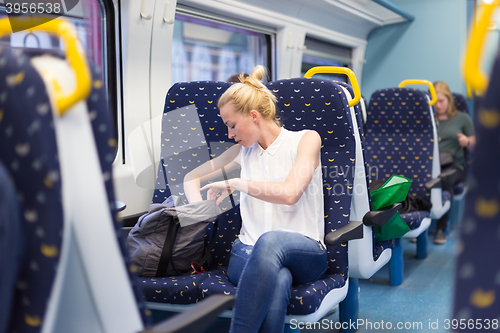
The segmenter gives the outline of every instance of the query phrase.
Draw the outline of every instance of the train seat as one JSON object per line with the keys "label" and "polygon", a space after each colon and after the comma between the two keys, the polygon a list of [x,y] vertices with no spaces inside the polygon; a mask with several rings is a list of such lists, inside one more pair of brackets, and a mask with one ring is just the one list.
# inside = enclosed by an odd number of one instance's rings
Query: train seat
{"label": "train seat", "polygon": [[465,96],[461,94],[457,93],[452,93],[454,100],[455,108],[459,111],[469,113],[468,102]]}
{"label": "train seat", "polygon": [[[204,82],[195,82],[177,83],[170,88],[166,97],[162,125],[161,163],[159,166],[152,203],[162,203],[171,195],[178,195],[184,202],[188,202],[183,189],[183,181],[185,174],[195,167],[219,155],[234,144],[234,140],[227,139],[227,126],[221,121],[217,104],[220,95],[229,87],[231,83],[221,82]],[[238,201],[238,194],[234,194],[234,207],[229,197],[225,199],[219,206],[224,212],[219,218],[216,241],[211,256],[212,260],[210,272],[206,272],[180,277],[174,277],[138,278],[145,294],[145,299],[149,302],[152,309],[164,310],[158,303],[186,305],[197,302],[201,299],[199,285],[203,280],[213,274],[222,273],[228,265],[231,247],[239,232],[241,225]],[[213,223],[208,227],[206,236],[207,242],[211,238],[213,231]],[[228,177],[236,177],[239,171],[228,173]]]}
{"label": "train seat", "polygon": [[21,221],[19,204],[18,204],[16,191],[12,183],[10,174],[0,160],[0,267],[2,267],[2,272],[0,275],[0,307],[2,310],[0,313],[0,332],[6,332],[8,323],[10,318],[14,291],[24,253],[24,227]]}
{"label": "train seat", "polygon": [[[465,197],[465,204],[463,220],[460,226],[460,236],[459,240],[460,250],[456,262],[453,318],[460,322],[466,321],[486,324],[489,328],[493,323],[498,324],[500,304],[500,291],[498,283],[499,261],[486,256],[487,253],[498,253],[500,249],[500,244],[498,240],[500,221],[500,171],[498,167],[500,160],[500,100],[498,92],[500,88],[500,61],[497,55],[490,78],[488,88],[475,118],[477,144],[474,151],[474,157],[470,169],[470,179],[468,191]],[[462,333],[465,328],[461,327],[455,330]],[[476,330],[482,328],[476,325]]]}
{"label": "train seat", "polygon": [[[355,155],[353,134],[346,125],[348,121],[344,110],[345,96],[341,90],[334,86],[333,82],[314,79],[292,79],[269,82],[268,86],[278,97],[278,106],[284,126],[291,130],[299,130],[309,128],[317,130],[323,138],[322,157],[325,198],[325,228],[326,234],[349,224],[351,197],[345,194],[352,183],[352,175],[338,176],[354,166]],[[161,202],[171,194],[183,195],[182,182],[178,183],[174,179],[183,179],[183,173],[190,170],[180,169],[175,167],[179,154],[172,154],[180,149],[171,142],[177,136],[187,138],[186,134],[195,131],[194,127],[201,127],[202,131],[201,136],[206,135],[197,153],[209,149],[205,159],[197,160],[191,159],[195,166],[223,152],[233,140],[228,139],[226,125],[221,121],[217,106],[218,97],[228,88],[229,84],[224,82],[192,82],[190,83],[178,83],[171,87],[167,95],[163,120],[163,140],[170,140],[162,145],[162,159],[166,165],[164,170],[159,170],[153,201]],[[343,243],[328,247],[330,262],[326,277],[322,280],[293,288],[288,314],[295,316],[287,319],[299,317],[307,321],[317,321],[345,298],[348,288],[347,244],[345,239]],[[237,288],[228,279],[225,272],[229,260],[232,243],[238,235],[241,224],[239,213],[238,196],[233,207],[225,198],[221,205],[227,213],[219,218],[217,234],[217,242],[212,253],[213,259],[210,270],[199,285],[199,297],[203,298],[216,294],[234,294]],[[176,114],[177,110],[181,110],[182,115],[195,110],[199,124],[190,122],[188,126],[177,132],[183,126],[168,114]],[[179,303],[169,306],[165,304],[153,304],[152,299],[148,299],[148,306],[153,309],[183,311]],[[337,177],[326,178],[329,173],[325,171],[337,172]],[[158,282],[169,278],[154,278]],[[193,148],[183,146],[191,152]]]}
{"label": "train seat", "polygon": [[432,218],[440,218],[450,207],[450,202],[446,200],[447,194],[437,187],[431,189],[429,193],[426,189],[425,184],[432,179],[436,179],[440,172],[437,143],[437,135],[433,112],[429,105],[428,98],[423,91],[409,88],[392,88],[378,90],[373,94],[368,109],[367,132],[366,136],[367,144],[367,157],[372,179],[386,179],[393,174],[404,175],[413,181],[410,190],[411,195],[429,199],[432,204],[431,212],[422,211],[403,214],[401,216],[411,229],[404,237],[418,237],[417,246],[417,257],[426,257],[426,233]]}
{"label": "train seat", "polygon": [[[60,57],[35,50],[14,50],[4,47],[1,54],[0,83],[1,98],[0,141],[4,148],[0,152],[0,160],[6,163],[12,176],[21,208],[21,222],[25,228],[26,248],[10,311],[11,317],[7,318],[9,331],[36,332],[44,331],[55,332],[138,332],[151,325],[150,310],[146,309],[140,288],[135,283],[134,268],[128,265],[126,247],[120,236],[121,223],[116,221],[111,170],[116,144],[110,122],[105,87],[100,80],[100,74],[92,69],[91,88],[88,100],[76,102],[62,117],[53,110],[54,99],[49,98],[51,87],[41,78],[48,73],[64,87],[74,87],[74,72]],[[175,332],[195,322],[202,329],[223,310],[232,304],[231,298],[216,301],[218,309],[213,309],[213,304],[203,304],[203,309],[196,308],[205,314],[194,319],[182,318],[155,326],[155,332]]]}
{"label": "train seat", "polygon": [[[43,54],[38,51],[27,51],[3,49],[2,58],[8,65],[2,68],[2,90],[5,96],[1,101],[4,112],[0,130],[10,135],[5,135],[2,146],[11,148],[2,149],[0,157],[9,165],[17,189],[22,199],[23,223],[26,227],[26,260],[17,286],[11,327],[24,332],[29,327],[48,329],[47,325],[56,331],[62,329],[67,325],[74,325],[70,321],[77,318],[79,310],[89,310],[92,306],[89,297],[82,297],[79,306],[64,294],[65,289],[79,286],[87,281],[74,277],[87,265],[99,265],[98,261],[87,263],[81,262],[89,259],[89,252],[82,251],[79,258],[76,239],[83,243],[83,231],[76,226],[76,210],[70,207],[68,188],[76,186],[73,180],[69,181],[62,166],[69,157],[61,150],[60,141],[68,139],[65,132],[58,126],[66,126],[88,112],[91,122],[88,126],[99,143],[97,155],[101,157],[101,164],[94,166],[98,173],[93,174],[90,161],[84,161],[86,175],[96,175],[90,179],[105,179],[101,186],[108,189],[103,198],[103,210],[107,211],[112,223],[109,203],[114,204],[111,180],[111,168],[116,142],[112,135],[112,129],[109,123],[105,90],[98,78],[98,73],[94,71],[93,89],[87,102],[80,102],[75,106],[78,116],[72,115],[59,123],[60,118],[52,116],[53,111],[45,83],[38,73],[40,69],[56,72],[57,79],[72,85],[67,71],[56,70],[52,67],[65,62],[61,58]],[[144,302],[139,312],[136,301],[140,291],[137,287],[136,294],[131,290],[129,295],[134,301],[136,324],[138,328],[149,322]],[[123,243],[116,242],[120,260],[116,263],[127,272],[121,263],[125,248]],[[77,140],[93,142],[94,138],[83,136]],[[98,197],[97,189],[91,188],[92,196]],[[91,294],[95,294],[98,287],[94,284]],[[26,96],[26,98],[13,98],[13,96]],[[95,238],[91,242],[99,243],[99,239]],[[121,226],[115,222],[117,231]],[[100,307],[104,304],[94,300]],[[95,317],[109,313],[105,311]],[[87,151],[81,149],[82,156]],[[94,233],[99,233],[99,229],[94,229]],[[89,291],[82,287],[83,292]]]}
{"label": "train seat", "polygon": [[[349,255],[350,277],[357,278],[368,279],[374,274],[390,260],[392,255],[392,250],[395,244],[394,240],[390,240],[379,242],[375,242],[375,235],[373,231],[373,227],[364,226],[364,231],[363,238],[358,240],[353,240],[349,245]],[[353,204],[352,208],[355,215],[361,218],[368,212],[372,210],[371,205],[371,199],[369,183],[369,169],[366,160],[365,123],[366,115],[363,113],[364,103],[363,97],[359,103],[354,106],[354,114],[350,113],[352,118],[353,128],[357,128],[356,139],[356,145],[355,188],[361,188],[363,189],[359,194],[358,191],[353,192]],[[352,87],[344,82],[337,83],[347,90],[348,98],[354,95]]]}
{"label": "train seat", "polygon": [[[49,129],[51,125],[50,102],[47,95],[34,93],[45,91],[45,85],[35,69],[29,65],[29,58],[22,52],[4,48],[0,58],[7,64],[1,68],[0,77],[4,78],[0,83],[0,89],[4,97],[0,101],[2,116],[0,123],[1,143],[0,158],[8,168],[17,190],[21,195],[21,222],[25,229],[25,260],[21,267],[13,299],[9,329],[24,331],[31,327],[39,327],[46,313],[46,309],[56,274],[53,268],[59,264],[63,225],[63,212],[59,201],[61,196],[60,172],[56,154],[56,140],[54,132]],[[19,98],[14,96],[26,96],[26,98]],[[25,66],[19,66],[20,61]]]}
{"label": "train seat", "polygon": [[[464,95],[457,93],[452,93],[454,100],[455,106],[458,111],[463,112],[469,113],[468,101]],[[465,193],[467,189],[465,182],[460,182],[454,185],[453,191],[455,196],[456,201],[457,200],[461,200],[462,198],[462,194],[466,194]],[[466,159],[470,162],[469,157],[470,159],[470,154],[467,150],[466,153]]]}
{"label": "train seat", "polygon": [[[339,89],[329,82],[316,79],[299,79],[283,80],[268,83],[268,88],[272,90],[278,98],[278,109],[285,128],[292,130],[313,129],[319,132],[322,138],[322,162],[324,182],[324,191],[331,194],[325,196],[326,233],[348,223],[349,217],[350,198],[343,193],[344,188],[347,192],[347,184],[352,184],[352,176],[329,178],[328,173],[341,173],[354,167],[354,141],[348,126],[344,126],[347,122],[347,114],[343,111],[342,98],[331,98],[339,93]],[[313,314],[321,308],[320,313],[325,314],[334,306],[344,299],[347,273],[347,252],[337,245],[337,249],[329,247],[329,259],[335,261],[335,265],[329,265],[328,275],[322,280],[307,284],[293,287],[287,314],[292,315],[312,315],[308,320],[315,321],[322,317],[318,314]],[[225,275],[215,275],[203,281],[201,287],[203,295],[207,296],[213,293],[234,293],[236,288]],[[323,300],[330,291],[334,291],[329,296],[331,300],[322,304]],[[334,192],[333,188],[341,188],[338,194]],[[338,252],[342,253],[339,260]],[[338,109],[340,112],[331,112]],[[334,296],[336,289],[338,295]]]}

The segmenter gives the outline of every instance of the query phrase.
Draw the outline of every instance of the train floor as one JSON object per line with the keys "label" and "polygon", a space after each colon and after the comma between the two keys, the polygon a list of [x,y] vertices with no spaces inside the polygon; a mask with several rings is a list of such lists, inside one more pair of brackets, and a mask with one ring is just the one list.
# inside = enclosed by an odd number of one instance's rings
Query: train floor
{"label": "train floor", "polygon": [[[428,257],[423,260],[416,259],[416,243],[410,243],[408,239],[403,239],[402,244],[404,251],[404,281],[400,286],[394,287],[389,286],[389,269],[388,264],[368,280],[359,280],[359,324],[357,332],[361,333],[368,332],[384,333],[389,332],[449,332],[446,327],[447,320],[452,320],[456,248],[458,241],[458,227],[448,234],[446,245],[436,245],[432,243],[432,233],[428,237]],[[339,312],[337,311],[318,322],[316,327],[302,327],[301,332],[317,333],[322,332],[339,332],[334,323],[338,326]],[[230,319],[226,318],[218,318],[206,332],[215,333],[224,333],[229,331]]]}

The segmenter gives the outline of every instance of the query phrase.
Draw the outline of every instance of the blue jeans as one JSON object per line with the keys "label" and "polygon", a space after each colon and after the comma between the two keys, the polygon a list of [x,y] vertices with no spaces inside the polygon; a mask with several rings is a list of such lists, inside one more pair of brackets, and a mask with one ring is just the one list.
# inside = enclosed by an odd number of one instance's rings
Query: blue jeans
{"label": "blue jeans", "polygon": [[280,231],[272,231],[264,234],[260,237],[254,246],[248,246],[236,240],[233,245],[228,270],[228,276],[231,281],[238,286],[230,331],[234,333],[249,332],[267,332],[278,333],[284,331],[285,317],[293,284],[302,284],[320,279],[324,276],[327,268],[327,257],[326,250],[322,244],[299,233]]}

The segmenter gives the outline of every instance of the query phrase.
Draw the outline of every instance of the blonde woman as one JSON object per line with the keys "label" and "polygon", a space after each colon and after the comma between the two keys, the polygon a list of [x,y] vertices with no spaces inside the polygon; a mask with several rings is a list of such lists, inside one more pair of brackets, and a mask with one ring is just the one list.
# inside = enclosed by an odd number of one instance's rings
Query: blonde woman
{"label": "blonde woman", "polygon": [[[446,165],[442,165],[442,173],[451,170],[455,170],[454,177],[442,177],[442,186],[443,190],[449,191],[451,195],[451,202],[453,202],[453,186],[457,183],[465,180],[465,150],[472,151],[476,143],[473,124],[467,113],[459,112],[455,107],[453,96],[447,84],[441,80],[434,83],[437,96],[437,101],[435,105],[436,120],[438,125],[439,145],[440,156],[442,156],[442,164],[444,160],[442,153],[448,153],[451,161]],[[434,239],[434,244],[445,244],[446,240],[446,236],[445,231],[451,211],[451,209],[438,220],[436,233]]]}
{"label": "blonde woman", "polygon": [[[265,72],[263,66],[257,66],[248,77],[240,76],[241,83],[234,83],[221,97],[218,104],[222,120],[228,126],[228,137],[235,140],[237,144],[215,159],[191,171],[185,178],[185,192],[190,202],[203,200],[200,191],[207,191],[207,199],[215,200],[220,192],[217,204],[232,191],[241,191],[240,206],[242,225],[239,237],[233,244],[228,270],[228,277],[238,288],[230,332],[284,332],[285,316],[293,284],[303,284],[323,277],[327,268],[326,248],[323,242],[324,234],[324,218],[322,180],[320,157],[321,139],[318,132],[307,130],[297,132],[285,130],[276,119],[276,98],[262,82]],[[230,170],[241,166],[241,177],[212,183],[200,189],[200,182],[221,175],[221,168]]]}

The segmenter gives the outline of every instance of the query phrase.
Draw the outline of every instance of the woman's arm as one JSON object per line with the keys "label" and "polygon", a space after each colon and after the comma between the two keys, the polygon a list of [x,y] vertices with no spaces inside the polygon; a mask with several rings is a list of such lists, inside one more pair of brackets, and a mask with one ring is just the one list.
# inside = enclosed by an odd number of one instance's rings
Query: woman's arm
{"label": "woman's arm", "polygon": [[476,143],[476,139],[475,135],[469,136],[464,135],[466,134],[458,133],[457,135],[459,143],[460,146],[466,148],[468,151],[473,152]]}
{"label": "woman's arm", "polygon": [[237,190],[259,199],[272,203],[291,205],[296,204],[308,186],[319,163],[320,159],[321,139],[319,135],[316,131],[309,131],[303,135],[298,145],[296,161],[284,182],[263,182],[248,180],[244,180],[239,178],[231,179],[227,182],[223,181],[209,184],[199,190],[209,189],[212,193],[216,193],[220,191],[233,191]]}
{"label": "woman's arm", "polygon": [[[184,178],[184,189],[188,202],[191,203],[203,200],[200,191],[200,184],[205,181],[223,176],[222,169],[223,167],[226,173],[237,168],[240,164],[239,157],[241,146],[237,145],[234,145],[223,153],[218,157],[207,162],[199,166],[186,174]],[[208,199],[212,199],[211,195]]]}

